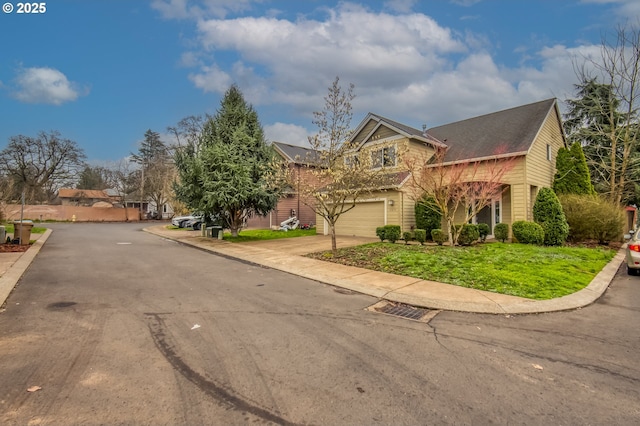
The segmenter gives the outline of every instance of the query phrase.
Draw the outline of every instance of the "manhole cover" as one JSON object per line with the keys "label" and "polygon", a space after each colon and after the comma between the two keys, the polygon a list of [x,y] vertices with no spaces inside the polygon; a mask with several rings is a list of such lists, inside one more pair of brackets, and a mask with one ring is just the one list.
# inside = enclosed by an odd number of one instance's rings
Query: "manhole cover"
{"label": "manhole cover", "polygon": [[420,308],[405,304],[382,301],[366,309],[377,312],[417,321],[423,321],[428,317],[430,319],[432,311],[425,308]]}

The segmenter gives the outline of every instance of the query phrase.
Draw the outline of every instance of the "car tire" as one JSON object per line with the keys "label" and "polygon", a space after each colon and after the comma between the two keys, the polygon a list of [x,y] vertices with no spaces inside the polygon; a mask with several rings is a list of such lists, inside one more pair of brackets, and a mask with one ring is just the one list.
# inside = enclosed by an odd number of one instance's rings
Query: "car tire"
{"label": "car tire", "polygon": [[193,230],[200,230],[201,228],[201,223],[199,222],[197,222],[193,224]]}
{"label": "car tire", "polygon": [[637,270],[628,266],[627,267],[627,274],[631,276],[636,276],[637,274]]}

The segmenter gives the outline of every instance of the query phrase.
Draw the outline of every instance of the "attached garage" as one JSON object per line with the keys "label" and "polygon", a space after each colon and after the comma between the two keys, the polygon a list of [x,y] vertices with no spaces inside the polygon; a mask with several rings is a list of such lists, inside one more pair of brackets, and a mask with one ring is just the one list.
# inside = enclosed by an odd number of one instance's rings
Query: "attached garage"
{"label": "attached garage", "polygon": [[[336,224],[336,235],[375,237],[376,235],[375,231],[377,227],[382,226],[386,224],[385,217],[385,202],[380,199],[375,201],[365,201],[357,203],[353,209],[341,215]],[[325,234],[329,233],[328,225],[326,226]]]}

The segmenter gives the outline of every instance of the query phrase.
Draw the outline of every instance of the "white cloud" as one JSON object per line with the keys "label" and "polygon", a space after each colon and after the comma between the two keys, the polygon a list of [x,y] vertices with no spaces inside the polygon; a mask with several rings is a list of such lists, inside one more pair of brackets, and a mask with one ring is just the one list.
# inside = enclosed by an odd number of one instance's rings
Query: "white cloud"
{"label": "white cloud", "polygon": [[309,147],[308,138],[311,134],[304,127],[292,124],[290,124],[277,122],[270,125],[264,126],[264,131],[266,140],[280,142],[292,145],[304,146]]}
{"label": "white cloud", "polygon": [[[238,84],[247,100],[257,106],[287,106],[300,117],[310,117],[312,112],[322,108],[327,88],[338,75],[344,88],[349,83],[355,83],[354,120],[361,119],[369,110],[420,128],[422,123],[433,126],[552,97],[563,98],[573,93],[573,84],[577,81],[572,60],[578,53],[591,52],[592,46],[577,47],[551,46],[536,52],[522,52],[526,57],[519,66],[509,67],[498,63],[489,52],[494,50],[486,36],[469,32],[459,33],[440,25],[428,15],[410,12],[397,14],[378,12],[350,3],[342,3],[335,8],[327,11],[325,19],[311,19],[300,17],[295,20],[280,19],[271,16],[197,20],[197,29],[202,50],[184,57],[182,61],[198,68],[189,77],[197,87],[207,92],[224,93],[232,83]],[[280,124],[270,128],[270,139],[299,144],[307,138],[300,127],[299,135]],[[231,65],[216,62],[212,52],[217,56],[224,52],[231,52],[239,58]],[[410,7],[412,1],[386,2],[386,7]]]}
{"label": "white cloud", "polygon": [[23,102],[30,103],[42,103],[47,104],[60,105],[66,102],[75,101],[78,97],[88,93],[88,89],[80,88],[76,83],[70,82],[63,73],[55,69],[43,67],[42,68],[34,67],[20,69],[16,78],[16,83],[17,87],[14,93],[14,97]]}
{"label": "white cloud", "polygon": [[[368,85],[390,91],[405,86],[407,81],[421,79],[423,75],[446,65],[445,53],[462,53],[466,49],[464,43],[455,38],[449,29],[441,27],[431,18],[422,14],[394,15],[383,13],[372,13],[359,6],[345,4],[336,10],[330,11],[326,21],[300,19],[295,22],[264,17],[255,18],[249,17],[226,20],[213,19],[199,21],[198,28],[203,47],[208,50],[223,51],[237,51],[244,63],[257,65],[267,70],[269,77],[262,92],[270,92],[266,98],[271,102],[279,102],[290,98],[291,94],[316,97],[323,92],[336,75],[340,75],[345,81],[366,81]],[[257,103],[263,100],[250,99]]]}
{"label": "white cloud", "polygon": [[189,74],[189,79],[194,83],[196,87],[200,88],[205,92],[222,93],[228,89],[233,82],[233,79],[225,72],[221,70],[216,66],[207,66],[203,67],[200,73],[195,73]]}

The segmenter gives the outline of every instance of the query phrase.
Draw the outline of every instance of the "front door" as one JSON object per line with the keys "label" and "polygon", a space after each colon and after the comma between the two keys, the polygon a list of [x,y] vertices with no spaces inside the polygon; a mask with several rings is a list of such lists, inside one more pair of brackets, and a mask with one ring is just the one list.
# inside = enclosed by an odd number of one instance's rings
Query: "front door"
{"label": "front door", "polygon": [[501,222],[501,198],[496,198],[491,201],[491,203],[480,210],[476,215],[473,222],[477,224],[484,223],[489,226],[489,233],[488,237],[493,237],[494,232],[493,231],[496,224]]}

